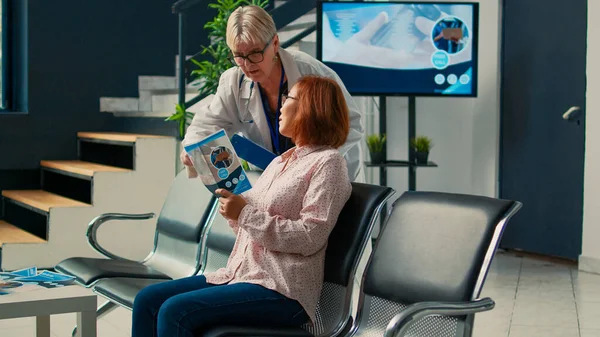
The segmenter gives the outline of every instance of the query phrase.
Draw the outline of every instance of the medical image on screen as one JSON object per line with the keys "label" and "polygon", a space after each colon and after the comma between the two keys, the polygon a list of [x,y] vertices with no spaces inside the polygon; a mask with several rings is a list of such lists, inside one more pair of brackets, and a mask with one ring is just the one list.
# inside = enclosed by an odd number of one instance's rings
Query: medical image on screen
{"label": "medical image on screen", "polygon": [[463,51],[468,44],[469,40],[469,36],[467,26],[459,18],[453,17],[448,17],[437,22],[433,29],[432,36],[433,42],[437,50],[441,50],[445,51],[449,54],[455,54]]}
{"label": "medical image on screen", "polygon": [[474,48],[476,5],[471,3],[457,4],[431,3],[331,2],[323,2],[320,9],[319,54],[321,60],[338,73],[351,93],[358,94],[364,93],[393,94],[453,95],[474,96],[476,60]]}

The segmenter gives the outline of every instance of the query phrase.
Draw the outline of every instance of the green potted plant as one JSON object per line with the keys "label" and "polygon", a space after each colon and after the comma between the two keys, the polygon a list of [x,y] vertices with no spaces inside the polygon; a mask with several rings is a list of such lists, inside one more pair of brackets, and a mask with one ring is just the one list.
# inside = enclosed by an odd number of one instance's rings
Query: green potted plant
{"label": "green potted plant", "polygon": [[[194,83],[201,83],[198,92],[200,96],[205,97],[215,93],[222,73],[234,66],[229,60],[231,52],[226,43],[226,34],[227,20],[233,11],[242,5],[255,5],[265,8],[269,2],[268,0],[218,0],[213,3],[208,4],[209,7],[217,10],[217,14],[212,21],[207,22],[204,26],[204,30],[208,30],[208,37],[211,42],[209,46],[202,46],[201,54],[210,56],[210,60],[198,61],[192,58],[191,61],[199,68],[192,71],[192,75],[195,75]],[[174,121],[179,123],[179,134],[182,139],[185,135],[185,131],[194,115],[192,112],[186,111],[185,107],[178,104],[174,113],[165,120],[170,121]]]}
{"label": "green potted plant", "polygon": [[384,148],[386,140],[386,135],[373,134],[367,137],[367,145],[370,153],[371,159],[372,164],[378,164],[383,163],[385,159],[385,155]]}
{"label": "green potted plant", "polygon": [[430,150],[433,146],[432,139],[426,136],[417,136],[411,140],[411,147],[415,154],[416,164],[428,164],[428,157]]}

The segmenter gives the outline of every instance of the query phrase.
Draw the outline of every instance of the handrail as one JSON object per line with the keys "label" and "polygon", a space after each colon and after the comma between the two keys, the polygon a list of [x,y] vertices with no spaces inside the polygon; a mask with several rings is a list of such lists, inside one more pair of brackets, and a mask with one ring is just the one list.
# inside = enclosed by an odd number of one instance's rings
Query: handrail
{"label": "handrail", "polygon": [[208,96],[209,95],[199,94],[197,95],[188,101],[185,102],[185,104],[186,108],[194,105],[202,100]]}
{"label": "handrail", "polygon": [[300,17],[306,14],[312,10],[316,8],[317,0],[288,0],[281,5],[269,11],[269,13],[273,18],[277,30],[279,30]]}
{"label": "handrail", "polygon": [[172,5],[172,13],[175,14],[183,13],[185,11],[197,5],[204,0],[179,0]]}
{"label": "handrail", "polygon": [[316,24],[313,24],[291,38],[280,44],[282,48],[286,48],[292,45],[301,40],[305,37],[316,31]]}

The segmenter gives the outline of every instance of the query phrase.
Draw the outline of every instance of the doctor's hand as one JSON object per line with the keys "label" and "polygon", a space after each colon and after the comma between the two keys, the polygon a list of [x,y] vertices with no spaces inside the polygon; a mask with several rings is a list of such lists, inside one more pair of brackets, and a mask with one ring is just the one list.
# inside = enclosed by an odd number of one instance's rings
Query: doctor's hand
{"label": "doctor's hand", "polygon": [[227,219],[237,221],[242,210],[247,204],[246,200],[242,196],[236,195],[224,189],[218,189],[214,192],[222,196],[219,199],[220,206],[219,213]]}
{"label": "doctor's hand", "polygon": [[187,151],[183,150],[180,155],[180,159],[182,163],[186,166],[191,166],[193,165],[191,160],[189,156],[186,152]]}

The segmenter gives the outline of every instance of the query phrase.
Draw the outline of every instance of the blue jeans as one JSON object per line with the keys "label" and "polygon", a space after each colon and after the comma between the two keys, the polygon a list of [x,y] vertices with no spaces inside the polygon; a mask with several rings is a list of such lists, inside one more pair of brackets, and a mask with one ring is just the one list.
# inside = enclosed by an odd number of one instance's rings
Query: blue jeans
{"label": "blue jeans", "polygon": [[220,325],[235,325],[273,327],[298,327],[307,322],[308,317],[301,305],[296,301],[288,298],[274,291],[258,285],[243,283],[227,285],[214,285],[206,282],[205,276],[193,276],[186,278],[164,282],[146,287],[139,292],[134,301],[132,319],[132,337],[191,337],[196,336],[204,330],[208,328]]}

